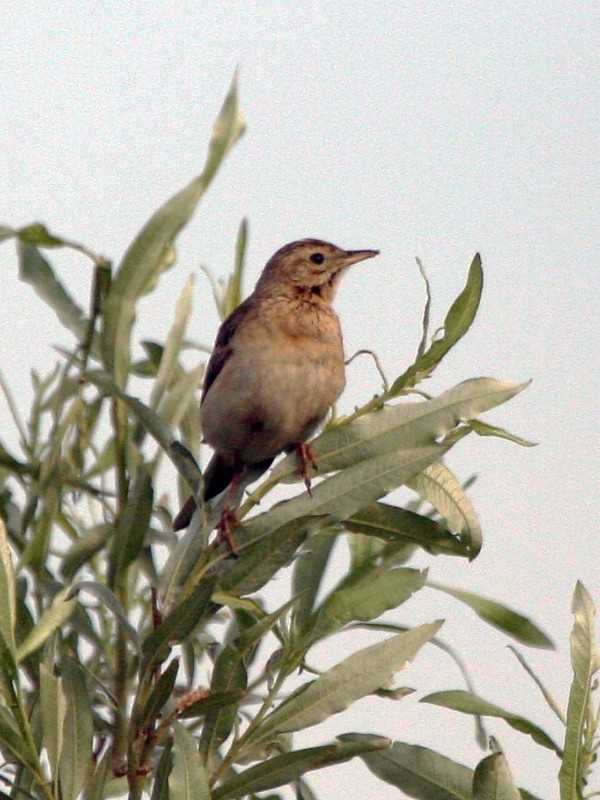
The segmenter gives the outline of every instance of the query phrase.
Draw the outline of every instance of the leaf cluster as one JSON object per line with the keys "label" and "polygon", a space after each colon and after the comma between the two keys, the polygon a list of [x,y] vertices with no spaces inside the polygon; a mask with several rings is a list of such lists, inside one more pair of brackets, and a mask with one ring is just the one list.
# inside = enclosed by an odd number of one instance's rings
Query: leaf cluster
{"label": "leaf cluster", "polygon": [[[60,350],[60,363],[47,375],[32,374],[34,399],[26,421],[4,380],[1,384],[18,439],[18,451],[0,441],[0,745],[4,758],[0,779],[10,796],[91,800],[128,793],[129,798],[238,798],[292,784],[299,798],[313,797],[305,773],[359,756],[375,774],[417,797],[485,796],[493,780],[509,781],[505,758],[496,750],[472,772],[429,750],[367,734],[347,734],[330,743],[295,750],[292,734],[312,728],[369,695],[381,702],[398,701],[411,690],[390,682],[427,644],[445,649],[460,671],[469,689],[433,694],[424,700],[477,716],[495,716],[562,756],[563,752],[537,724],[478,698],[459,656],[438,637],[440,619],[412,627],[380,620],[426,587],[453,596],[484,620],[525,645],[548,648],[550,640],[532,621],[492,600],[428,580],[428,573],[407,565],[417,547],[432,555],[474,559],[483,544],[480,525],[464,486],[444,461],[448,451],[470,433],[530,444],[478,417],[517,395],[526,385],[486,378],[469,379],[434,397],[414,392],[469,329],[479,305],[484,278],[479,255],[473,259],[464,288],[447,313],[440,336],[429,334],[429,289],[422,336],[414,363],[349,416],[334,418],[313,444],[321,477],[310,497],[305,491],[256,513],[276,486],[300,481],[294,458],[283,458],[261,481],[238,510],[244,523],[235,534],[239,558],[233,559],[225,544],[209,541],[220,509],[200,503],[189,530],[178,539],[171,530],[175,507],[163,475],[176,473],[180,495],[197,494],[203,478],[197,463],[201,436],[197,399],[205,364],[186,368],[184,361],[195,281],[185,282],[166,339],[135,343],[135,322],[141,300],[175,262],[175,241],[244,128],[235,78],[216,121],[203,172],[152,214],[116,267],[107,259],[37,223],[18,229],[0,227],[0,240],[16,239],[20,278],[32,286],[76,340],[73,348]],[[591,764],[595,733],[589,688],[597,667],[589,624],[590,602],[580,589],[575,664],[579,687],[570,700],[561,784],[570,798]],[[72,249],[91,262],[89,311],[78,307],[43,250]],[[358,626],[378,637],[325,670],[314,668],[315,646]],[[212,286],[221,316],[240,303],[247,233],[245,220],[238,235],[231,279]],[[257,594],[280,571],[291,564],[291,597],[274,610]],[[346,570],[330,588],[325,577],[337,541],[346,540],[350,556]],[[392,503],[387,495],[405,485],[418,497],[404,508]],[[445,793],[431,794],[433,774],[445,775]]]}

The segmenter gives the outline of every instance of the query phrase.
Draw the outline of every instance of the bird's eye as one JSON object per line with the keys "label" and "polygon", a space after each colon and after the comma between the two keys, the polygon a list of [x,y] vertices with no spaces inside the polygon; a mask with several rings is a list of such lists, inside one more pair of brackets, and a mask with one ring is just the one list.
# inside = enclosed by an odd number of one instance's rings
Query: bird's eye
{"label": "bird's eye", "polygon": [[324,255],[321,253],[314,253],[314,254],[310,256],[310,260],[314,263],[319,265],[323,263],[324,261]]}

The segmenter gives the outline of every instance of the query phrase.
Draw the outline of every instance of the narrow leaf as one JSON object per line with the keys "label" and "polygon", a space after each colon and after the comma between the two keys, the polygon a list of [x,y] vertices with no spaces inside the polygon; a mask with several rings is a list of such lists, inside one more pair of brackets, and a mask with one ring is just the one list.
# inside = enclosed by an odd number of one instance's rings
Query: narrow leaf
{"label": "narrow leaf", "polygon": [[317,724],[332,715],[340,712],[362,697],[386,685],[395,673],[407,665],[440,628],[442,621],[423,625],[360,650],[321,675],[311,683],[304,685],[303,689],[284,702],[268,716],[252,738],[253,743],[266,742],[277,734],[302,730]]}
{"label": "narrow leaf", "polygon": [[380,779],[398,788],[407,795],[422,800],[470,800],[473,777],[472,770],[434,751],[424,747],[396,741],[391,747],[384,751],[365,754],[362,758],[368,768]]}
{"label": "narrow leaf", "polygon": [[15,576],[6,528],[4,522],[0,517],[0,637],[7,651],[5,658],[12,662],[11,675],[16,671],[16,647],[14,634],[16,623],[16,601]]}
{"label": "narrow leaf", "polygon": [[43,730],[43,745],[46,749],[50,768],[50,773],[56,787],[58,787],[58,776],[60,759],[62,754],[64,735],[63,730],[65,717],[67,712],[67,700],[62,683],[62,679],[55,676],[42,664],[40,668],[40,707]]}
{"label": "narrow leaf", "polygon": [[429,553],[451,555],[468,556],[468,549],[466,543],[438,522],[414,512],[379,502],[364,507],[344,522],[344,527],[351,532],[379,538],[389,542],[404,542],[416,544]]}
{"label": "narrow leaf", "polygon": [[461,690],[450,690],[430,694],[420,700],[421,702],[433,704],[471,715],[477,714],[504,719],[513,729],[530,736],[536,743],[561,755],[561,750],[545,732],[531,721],[521,716],[505,710],[471,693]]}
{"label": "narrow leaf", "polygon": [[466,334],[475,318],[480,302],[483,285],[483,274],[480,255],[476,254],[470,266],[466,285],[452,305],[447,314],[444,323],[444,333],[441,339],[436,340],[426,352],[422,354],[410,368],[393,383],[391,393],[396,394],[405,388],[414,386],[424,377],[430,374],[454,345]]}
{"label": "narrow leaf", "polygon": [[76,608],[77,599],[68,599],[70,594],[69,588],[65,588],[56,594],[51,604],[43,613],[40,619],[30,634],[17,648],[17,661],[22,661],[44,644],[51,635],[67,621]]}
{"label": "narrow leaf", "polygon": [[530,646],[548,649],[555,647],[549,637],[528,618],[501,604],[477,594],[447,586],[434,582],[428,582],[428,586],[451,596],[468,606],[482,619],[494,627],[506,633],[515,639]]}
{"label": "narrow leaf", "polygon": [[49,263],[33,244],[18,242],[17,247],[19,262],[19,276],[21,280],[31,285],[40,298],[52,308],[62,325],[75,335],[78,341],[83,341],[87,330],[87,322],[84,313],[68,293],[59,280]]}
{"label": "narrow leaf", "polygon": [[590,596],[584,586],[578,580],[573,597],[572,610],[575,619],[571,634],[571,660],[573,671],[573,679],[570,690],[567,711],[567,725],[565,735],[564,755],[559,775],[561,800],[579,800],[583,795],[591,762],[594,757],[595,720],[596,713],[593,708],[592,691],[600,665],[600,652],[596,636],[595,619],[595,609]]}
{"label": "narrow leaf", "polygon": [[397,607],[403,603],[424,585],[428,572],[411,569],[397,569],[381,573],[375,568],[367,570],[358,580],[352,581],[349,585],[336,589],[326,598],[307,623],[304,641],[308,640],[311,644],[342,628],[349,623],[357,620],[364,621],[375,619],[386,611]]}
{"label": "narrow leaf", "polygon": [[138,300],[172,262],[172,250],[176,236],[189,220],[217,171],[221,162],[242,134],[244,127],[238,101],[236,75],[214,126],[213,135],[204,169],[200,175],[158,209],[142,229],[130,246],[116,272],[104,306],[102,345],[105,363],[120,388],[125,387],[129,370],[130,358],[130,336],[135,317],[135,307]]}
{"label": "narrow leaf", "polygon": [[144,675],[146,671],[161,663],[167,658],[172,643],[181,641],[187,637],[201,621],[207,610],[215,583],[215,577],[205,578],[190,594],[163,619],[159,627],[148,635],[142,646],[142,657],[139,674]]}
{"label": "narrow leaf", "polygon": [[389,740],[382,737],[373,737],[369,740],[359,742],[351,741],[340,741],[333,744],[309,748],[276,756],[248,769],[232,778],[213,790],[213,800],[228,800],[264,791],[291,783],[297,780],[309,771],[345,762],[358,755],[389,747]]}
{"label": "narrow leaf", "polygon": [[474,559],[480,551],[482,543],[481,527],[477,515],[460,482],[447,466],[438,461],[426,467],[423,471],[407,481],[406,485],[418,494],[424,500],[430,503],[445,520],[451,531],[456,533],[467,548],[470,560]]}
{"label": "narrow leaf", "polygon": [[169,800],[210,800],[211,796],[206,771],[198,752],[195,738],[178,721],[172,724],[174,739],[172,754],[173,766],[168,780],[169,788]]}
{"label": "narrow leaf", "polygon": [[92,739],[93,729],[90,694],[86,686],[83,667],[69,658],[64,658],[62,665],[62,670],[65,693],[68,700],[68,706],[64,726],[64,743],[60,761],[60,775],[61,797],[65,800],[77,800],[93,767]]}

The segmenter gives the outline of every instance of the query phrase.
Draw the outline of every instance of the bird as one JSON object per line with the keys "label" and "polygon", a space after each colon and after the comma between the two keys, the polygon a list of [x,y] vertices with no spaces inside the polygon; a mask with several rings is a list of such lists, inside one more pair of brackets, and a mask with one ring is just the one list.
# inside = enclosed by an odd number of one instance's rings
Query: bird
{"label": "bird", "polygon": [[[252,292],[221,324],[205,373],[200,406],[203,441],[213,448],[214,453],[203,475],[203,501],[209,501],[229,488],[218,529],[219,541],[228,540],[232,554],[236,552],[231,528],[238,524],[230,502],[244,472],[261,475],[279,453],[296,451],[301,472],[310,494],[309,468],[316,468],[315,458],[307,441],[320,426],[345,387],[345,362],[340,322],[332,304],[341,279],[350,266],[378,255],[378,250],[346,250],[322,240],[307,238],[284,245],[268,260]],[[179,530],[189,525],[196,506],[195,498],[190,497],[175,518],[173,528]]]}

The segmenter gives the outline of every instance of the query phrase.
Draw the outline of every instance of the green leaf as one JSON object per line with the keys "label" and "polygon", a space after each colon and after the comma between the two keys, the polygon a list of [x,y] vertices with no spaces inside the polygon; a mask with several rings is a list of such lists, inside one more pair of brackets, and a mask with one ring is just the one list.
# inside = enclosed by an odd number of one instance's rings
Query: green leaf
{"label": "green leaf", "polygon": [[90,694],[86,686],[84,668],[69,657],[63,659],[61,666],[63,678],[63,684],[68,703],[64,724],[64,737],[59,769],[61,796],[64,800],[77,800],[93,767],[92,739],[93,729]]}
{"label": "green leaf", "polygon": [[391,747],[384,751],[366,754],[362,758],[367,767],[380,779],[398,788],[407,795],[422,800],[470,800],[473,777],[472,770],[426,747],[399,742],[394,742]]}
{"label": "green leaf", "polygon": [[207,773],[198,752],[195,738],[179,722],[173,722],[172,727],[174,738],[172,754],[173,766],[168,780],[169,788],[169,800],[211,800]]}
{"label": "green leaf", "polygon": [[549,637],[528,618],[501,604],[477,594],[447,586],[434,582],[428,582],[428,586],[451,596],[468,606],[483,620],[517,640],[530,646],[548,649],[555,647]]}
{"label": "green leaf", "polygon": [[63,750],[64,734],[64,723],[67,711],[67,698],[63,688],[63,680],[55,676],[41,663],[40,668],[40,707],[43,729],[43,745],[47,752],[51,776],[56,787],[58,786],[59,765]]}
{"label": "green leaf", "polygon": [[169,800],[169,778],[172,767],[172,742],[168,741],[165,746],[162,753],[155,772],[155,776],[150,800]]}
{"label": "green leaf", "polygon": [[4,644],[2,661],[9,671],[10,677],[14,677],[16,672],[16,647],[15,638],[16,614],[16,590],[15,577],[9,545],[8,536],[4,522],[0,517],[0,640]]}
{"label": "green leaf", "polygon": [[44,611],[35,627],[17,649],[17,660],[20,662],[43,645],[51,635],[65,623],[76,609],[77,599],[69,599],[70,591],[68,587],[57,593],[49,607]]}
{"label": "green leaf", "polygon": [[490,716],[503,719],[514,729],[530,736],[537,743],[548,749],[552,750],[560,756],[562,751],[545,732],[531,721],[521,716],[505,710],[469,692],[461,690],[450,690],[432,693],[421,699],[421,702],[428,703],[458,711],[464,714]]}
{"label": "green leaf", "polygon": [[305,517],[329,516],[339,520],[347,519],[366,505],[405,483],[408,479],[424,469],[427,465],[440,458],[447,448],[434,442],[414,447],[409,450],[387,452],[344,469],[313,487],[311,497],[306,493],[277,505],[268,512],[253,518],[236,532],[236,542],[238,551],[242,552],[263,538],[270,537],[274,546],[277,536],[282,535],[289,522]]}
{"label": "green leaf", "polygon": [[480,551],[482,543],[481,527],[477,515],[460,482],[446,465],[438,461],[426,467],[423,471],[407,481],[406,485],[418,494],[424,500],[430,503],[445,520],[450,530],[457,533],[461,541],[467,549],[469,559],[473,560]]}
{"label": "green leaf", "polygon": [[307,623],[303,644],[315,642],[342,628],[349,623],[357,620],[364,621],[375,619],[385,612],[402,604],[424,585],[428,572],[401,568],[381,573],[377,567],[366,571],[359,578],[344,586],[336,589],[326,598]]}
{"label": "green leaf", "polygon": [[118,386],[123,389],[126,385],[130,364],[130,337],[135,318],[135,308],[138,300],[172,262],[173,247],[176,236],[188,222],[226,155],[243,133],[244,127],[238,101],[236,75],[231,86],[215,124],[206,162],[202,173],[156,211],[131,244],[115,274],[110,290],[104,304],[102,347],[106,368],[112,373]]}
{"label": "green leaf", "polygon": [[443,623],[440,621],[419,626],[411,630],[359,650],[303,687],[268,715],[252,737],[253,745],[271,740],[277,734],[302,730],[317,724],[331,716],[344,710],[357,700],[385,686],[395,673],[405,667],[425,644],[434,636]]}
{"label": "green leaf", "polygon": [[505,439],[521,446],[526,447],[533,447],[537,446],[535,442],[530,441],[511,433],[500,427],[488,424],[478,420],[470,420],[469,424],[473,431],[478,435],[484,437],[488,436]]}
{"label": "green leaf", "polygon": [[143,730],[154,724],[171,695],[175,684],[179,667],[179,659],[175,658],[169,664],[167,668],[163,671],[155,685],[153,686],[142,711],[137,726],[139,730]]}
{"label": "green leaf", "polygon": [[295,552],[310,532],[318,529],[322,521],[307,517],[301,517],[292,519],[270,536],[257,536],[254,542],[246,543],[247,529],[252,523],[237,530],[235,534],[236,546],[244,550],[244,558],[239,558],[221,578],[219,584],[220,589],[240,596],[256,592],[282,568],[290,562]]}
{"label": "green leaf", "polygon": [[292,593],[298,600],[293,617],[293,625],[298,634],[305,630],[306,623],[312,612],[326,570],[329,563],[329,558],[336,538],[332,533],[332,529],[325,529],[308,537],[300,554],[296,559],[294,563],[292,582]]}
{"label": "green leaf", "polygon": [[435,341],[427,351],[421,355],[411,367],[392,384],[391,395],[397,394],[405,388],[415,386],[418,382],[431,373],[453,346],[466,334],[475,318],[480,302],[483,285],[483,274],[480,255],[476,253],[470,267],[466,285],[449,310],[444,321],[444,332],[442,338]]}
{"label": "green leaf", "polygon": [[213,800],[229,800],[292,783],[309,771],[345,762],[358,755],[389,747],[389,740],[382,737],[373,737],[369,740],[359,742],[349,741],[341,741],[332,744],[286,753],[266,760],[229,779],[213,791]]}
{"label": "green leaf", "polygon": [[72,588],[69,597],[77,595],[82,591],[88,592],[94,596],[112,613],[119,625],[127,636],[132,644],[135,650],[139,650],[139,641],[137,633],[133,627],[129,622],[125,613],[119,601],[114,593],[107,586],[96,581],[81,581]]}
{"label": "green leaf", "polygon": [[515,656],[521,665],[538,687],[548,705],[563,725],[566,725],[566,718],[564,713],[543,683],[533,670],[524,657],[515,647],[509,644],[508,648]]}
{"label": "green leaf", "polygon": [[596,716],[593,705],[592,693],[597,674],[600,668],[600,651],[596,637],[595,618],[595,609],[591,598],[582,583],[578,581],[573,595],[572,610],[575,619],[570,638],[573,679],[570,690],[567,711],[567,723],[565,735],[564,755],[559,775],[561,800],[579,800],[583,796],[588,774],[594,756],[594,747]]}
{"label": "green leaf", "polygon": [[0,225],[0,242],[4,241],[17,235],[17,231],[7,226]]}
{"label": "green leaf", "polygon": [[344,527],[351,532],[379,538],[389,542],[404,542],[417,544],[429,553],[438,554],[468,556],[468,548],[466,542],[451,533],[442,525],[428,517],[381,502],[377,502],[364,507],[344,522]]}
{"label": "green leaf", "polygon": [[521,795],[513,779],[507,760],[502,752],[497,752],[485,757],[476,767],[473,780],[473,800],[522,800]]}
{"label": "green leaf", "polygon": [[243,276],[248,233],[248,223],[245,217],[241,223],[238,232],[235,250],[235,263],[234,270],[228,281],[227,287],[224,298],[222,313],[222,319],[224,319],[232,313],[243,300],[242,280]]}
{"label": "green leaf", "polygon": [[178,361],[192,308],[192,303],[195,284],[194,275],[188,278],[182,290],[175,307],[174,322],[168,334],[162,354],[157,375],[152,388],[149,405],[155,411],[165,392],[181,369]]}
{"label": "green leaf", "polygon": [[137,558],[144,543],[149,528],[153,506],[154,493],[151,478],[146,465],[140,462],[137,473],[129,494],[125,511],[116,526],[109,566],[108,581],[110,586],[113,590],[124,578],[126,570]]}
{"label": "green leaf", "polygon": [[[404,451],[436,442],[441,443],[459,424],[473,419],[480,414],[506,402],[527,387],[528,383],[505,382],[490,378],[475,378],[463,382],[430,400],[405,401],[388,404],[384,407],[363,415],[347,423],[341,422],[329,428],[311,443],[318,464],[319,474],[342,469],[382,454],[394,451]],[[292,454],[279,463],[272,473],[272,478],[281,481],[289,479],[299,480],[296,457]]]}
{"label": "green leaf", "polygon": [[272,630],[280,619],[293,605],[295,601],[291,600],[273,613],[266,615],[260,620],[246,629],[222,649],[215,662],[210,689],[210,696],[232,696],[232,702],[213,706],[207,710],[200,741],[200,751],[205,763],[209,763],[217,749],[231,732],[237,719],[239,704],[245,694],[247,686],[247,673],[246,666],[250,654],[268,631]]}
{"label": "green leaf", "polygon": [[78,341],[83,341],[86,335],[88,322],[83,311],[75,302],[60,282],[49,263],[34,245],[18,242],[17,249],[19,264],[19,276],[21,280],[32,286],[36,293],[56,314],[61,324],[75,335]]}
{"label": "green leaf", "polygon": [[205,615],[210,602],[215,583],[215,576],[205,577],[199,585],[163,619],[160,625],[147,636],[142,646],[142,658],[139,672],[143,676],[150,669],[163,662],[168,656],[171,644],[183,640],[190,635]]}

